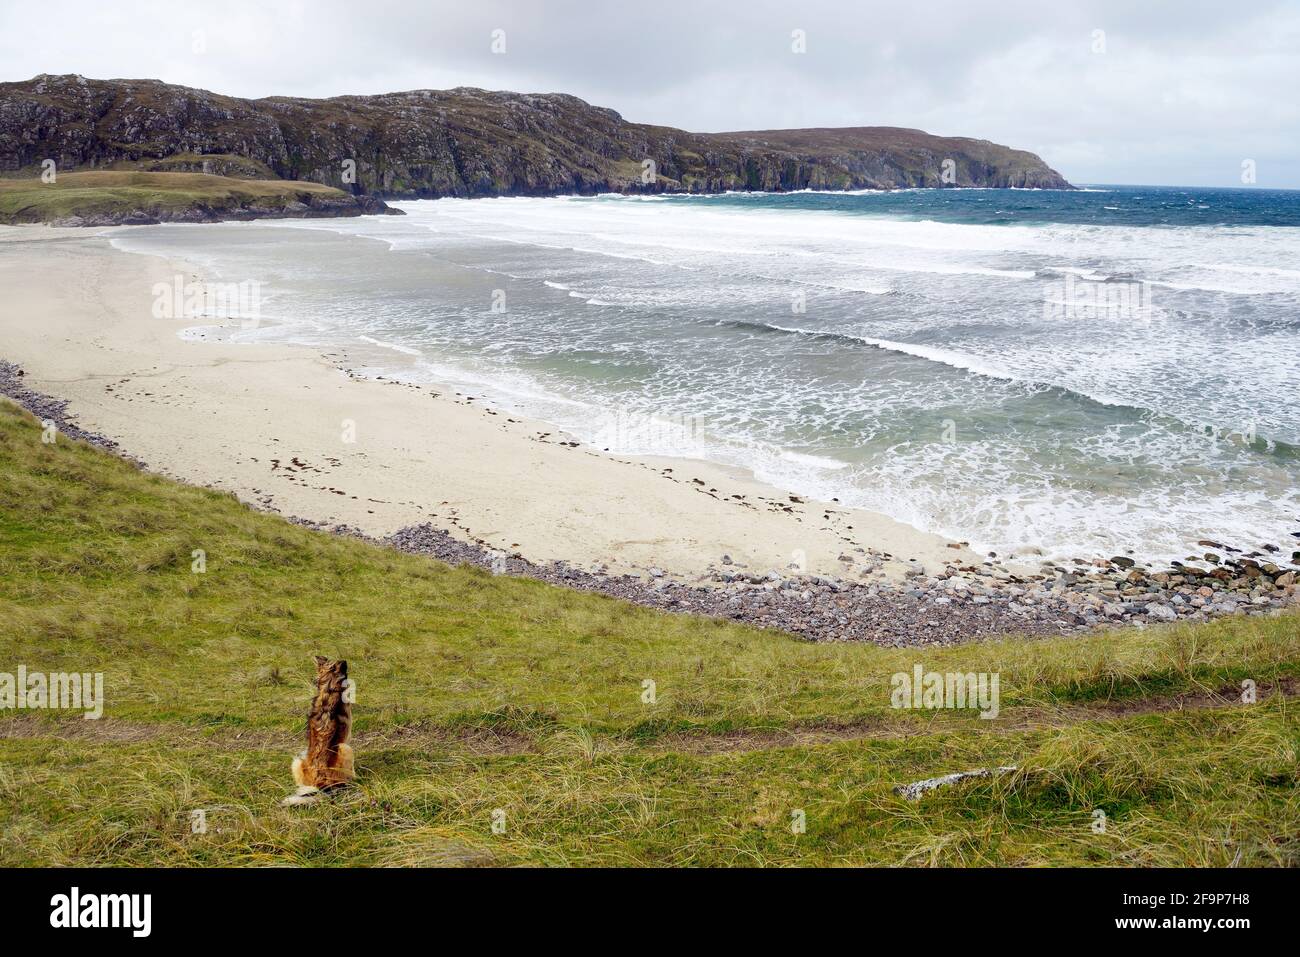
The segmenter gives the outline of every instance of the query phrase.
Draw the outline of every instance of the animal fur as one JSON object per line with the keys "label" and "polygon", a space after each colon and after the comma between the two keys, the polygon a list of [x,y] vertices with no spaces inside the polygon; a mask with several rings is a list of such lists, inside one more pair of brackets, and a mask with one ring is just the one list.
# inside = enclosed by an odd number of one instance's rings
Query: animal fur
{"label": "animal fur", "polygon": [[316,690],[308,715],[308,746],[292,761],[292,775],[299,789],[296,794],[285,800],[286,805],[313,803],[332,790],[347,785],[355,778],[353,750],[347,742],[351,727],[351,704],[344,698],[348,684],[348,663],[344,660],[333,661],[319,655],[314,657],[317,669]]}

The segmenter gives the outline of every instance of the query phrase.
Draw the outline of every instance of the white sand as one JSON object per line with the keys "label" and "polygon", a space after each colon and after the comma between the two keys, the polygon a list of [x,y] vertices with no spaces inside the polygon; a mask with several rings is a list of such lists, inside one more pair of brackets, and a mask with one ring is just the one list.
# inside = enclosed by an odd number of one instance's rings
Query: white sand
{"label": "white sand", "polygon": [[[444,390],[353,378],[309,348],[183,340],[176,334],[191,323],[153,318],[153,284],[199,274],[192,265],[117,251],[106,238],[112,231],[0,226],[0,357],[23,366],[32,389],[70,400],[69,410],[83,427],[108,436],[159,473],[233,492],[246,501],[316,521],[348,524],[378,536],[423,521],[540,562],[558,559],[589,567],[606,562],[611,571],[643,571],[654,566],[692,578],[726,554],[751,571],[783,570],[802,557],[807,572],[842,575],[862,566],[858,546],[921,560],[932,572],[949,560],[979,561],[967,550],[878,514],[821,503],[791,504],[788,494],[721,467],[690,460],[618,459],[592,449],[563,447],[559,430],[497,408],[493,414]],[[343,440],[347,422],[355,423],[355,442]],[[855,567],[838,561],[842,552],[859,560]]]}

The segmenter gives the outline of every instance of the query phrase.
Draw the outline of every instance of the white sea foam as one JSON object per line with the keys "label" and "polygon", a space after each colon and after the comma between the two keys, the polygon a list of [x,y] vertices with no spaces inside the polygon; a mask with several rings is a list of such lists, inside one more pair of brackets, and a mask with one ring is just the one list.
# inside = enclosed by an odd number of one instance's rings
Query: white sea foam
{"label": "white sea foam", "polygon": [[[152,227],[130,234],[125,248],[190,256],[226,276],[266,275],[282,294],[283,323],[255,335],[321,344],[361,341],[418,358],[383,370],[452,386],[550,422],[599,447],[625,453],[700,457],[742,467],[791,491],[864,507],[1004,553],[1030,544],[1061,555],[1144,546],[1176,558],[1188,536],[1265,541],[1284,507],[1296,507],[1300,473],[1285,446],[1300,443],[1300,409],[1282,398],[1300,393],[1300,230],[1271,227],[1138,227],[1123,225],[972,225],[682,197],[462,200],[401,203],[408,216],[174,229],[160,243]],[[1150,283],[1156,287],[1154,322],[1045,318],[1044,306],[1065,275],[1089,283]],[[1197,438],[1200,427],[1259,435],[1260,443]],[[510,309],[499,314],[488,308],[495,289],[506,289]],[[940,441],[944,422],[952,423],[955,441]]]}
{"label": "white sea foam", "polygon": [[393,342],[387,342],[365,335],[359,335],[358,339],[367,343],[407,355],[416,356],[422,356],[421,350]]}

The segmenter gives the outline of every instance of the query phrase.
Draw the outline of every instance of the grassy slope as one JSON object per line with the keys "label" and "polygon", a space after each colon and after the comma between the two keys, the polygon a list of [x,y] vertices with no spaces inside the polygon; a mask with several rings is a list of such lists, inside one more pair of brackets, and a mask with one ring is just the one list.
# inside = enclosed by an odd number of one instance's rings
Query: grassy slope
{"label": "grassy slope", "polygon": [[49,221],[70,216],[88,216],[96,214],[126,214],[139,209],[154,216],[165,210],[178,211],[200,206],[216,210],[229,210],[251,205],[281,206],[311,198],[347,197],[341,190],[313,183],[237,179],[198,173],[113,171],[59,173],[54,184],[44,184],[38,178],[0,179],[0,222],[12,224]]}
{"label": "grassy slope", "polygon": [[[176,484],[64,439],[44,446],[36,420],[0,401],[0,670],[104,671],[108,704],[99,723],[56,712],[0,712],[0,864],[481,863],[611,864],[940,863],[1296,864],[1300,857],[1296,756],[1300,725],[1290,700],[1099,719],[1106,700],[1142,701],[1253,679],[1263,685],[1300,674],[1297,618],[1244,619],[1042,642],[1010,641],[931,651],[811,644],[726,623],[665,615],[613,601],[438,563],[300,529],[217,493]],[[291,811],[276,805],[290,789],[287,763],[302,734],[314,651],[348,657],[357,683],[358,789],[332,804]],[[928,669],[1001,672],[1003,715],[994,722],[968,713],[891,711],[889,675],[920,662]],[[955,786],[910,805],[891,793],[893,785],[954,770],[1020,764],[1019,775]],[[189,811],[208,809],[210,833],[190,834]],[[794,808],[807,812],[807,833],[794,835],[788,826]],[[657,681],[658,704],[640,703],[643,678]],[[1089,828],[1096,807],[1111,816],[1106,835]],[[507,812],[506,834],[489,830],[494,807]],[[191,573],[192,550],[206,551],[207,573]]]}

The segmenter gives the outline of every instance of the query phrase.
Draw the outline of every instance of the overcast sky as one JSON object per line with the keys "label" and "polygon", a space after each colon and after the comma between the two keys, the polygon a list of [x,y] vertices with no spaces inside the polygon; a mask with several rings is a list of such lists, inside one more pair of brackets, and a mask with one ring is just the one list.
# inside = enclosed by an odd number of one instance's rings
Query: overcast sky
{"label": "overcast sky", "polygon": [[[1255,160],[1258,186],[1300,187],[1300,8],[1296,0],[1144,2],[1140,0],[1000,0],[991,4],[929,0],[877,2],[654,0],[611,2],[388,0],[319,3],[163,0],[124,0],[46,4],[0,0],[0,68],[6,81],[43,73],[77,73],[94,78],[147,77],[247,97],[274,95],[324,96],[465,85],[532,92],[566,92],[617,110],[628,119],[706,131],[823,126],[892,125],[983,138],[1034,151],[1074,183],[1145,183],[1240,186],[1243,160]],[[493,53],[493,31],[504,31],[504,53]],[[802,31],[807,52],[793,52],[795,30]]]}

